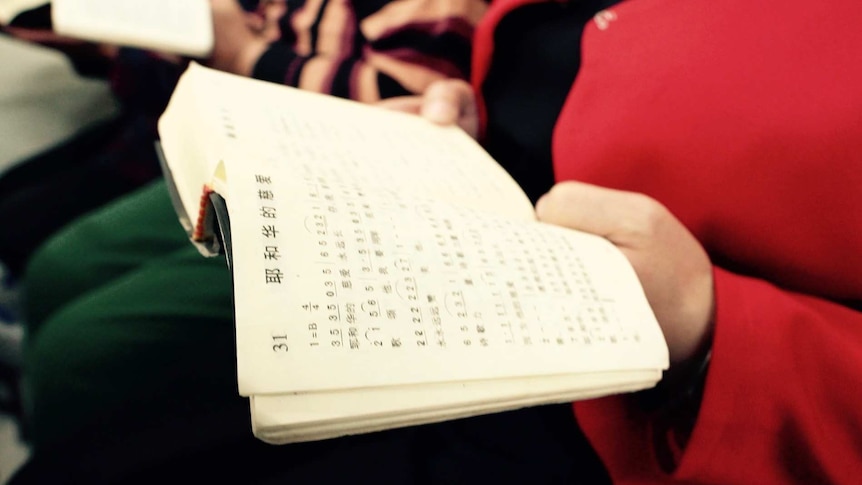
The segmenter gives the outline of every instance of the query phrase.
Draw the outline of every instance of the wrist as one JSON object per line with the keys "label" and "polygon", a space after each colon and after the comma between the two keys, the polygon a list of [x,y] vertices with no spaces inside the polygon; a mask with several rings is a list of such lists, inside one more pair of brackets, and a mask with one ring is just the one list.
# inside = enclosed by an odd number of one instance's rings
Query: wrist
{"label": "wrist", "polygon": [[694,430],[700,410],[712,356],[711,338],[694,356],[683,363],[678,364],[668,371],[660,383],[653,389],[641,394],[641,404],[653,415],[652,434],[654,451],[659,464],[664,471],[670,473],[675,469]]}

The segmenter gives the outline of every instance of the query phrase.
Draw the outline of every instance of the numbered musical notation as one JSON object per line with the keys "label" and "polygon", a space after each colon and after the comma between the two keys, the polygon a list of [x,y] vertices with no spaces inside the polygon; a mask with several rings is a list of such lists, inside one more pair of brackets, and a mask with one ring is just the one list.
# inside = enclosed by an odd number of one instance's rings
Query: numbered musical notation
{"label": "numbered musical notation", "polygon": [[[272,344],[282,350],[288,333],[296,349],[297,325],[302,326],[304,347],[323,352],[378,351],[414,347],[421,348],[602,345],[638,338],[637,334],[624,329],[610,302],[593,284],[582,262],[561,232],[540,230],[541,225],[528,225],[435,202],[403,199],[393,192],[384,197],[371,196],[353,186],[333,184],[310,175],[301,198],[292,199],[292,204],[305,204],[293,211],[306,234],[291,240],[309,241],[301,251],[304,265],[313,271],[301,279],[306,300],[289,302],[305,317],[302,322],[292,321],[284,335],[274,331]],[[283,284],[285,272],[285,232],[298,230],[282,221],[268,175],[256,175],[261,258],[265,260],[261,277],[267,285]]]}
{"label": "numbered musical notation", "polygon": [[[462,130],[433,124],[422,118],[210,70],[192,63],[160,122],[161,145],[182,218],[198,213],[204,233],[223,236],[211,241],[194,241],[203,255],[214,256],[223,247],[232,276],[238,392],[249,398],[254,435],[271,443],[306,441],[637,390],[654,385],[668,366],[668,348],[631,264],[606,238],[537,222],[533,205],[509,174]],[[223,197],[213,204],[215,219],[201,203],[201,186]]]}

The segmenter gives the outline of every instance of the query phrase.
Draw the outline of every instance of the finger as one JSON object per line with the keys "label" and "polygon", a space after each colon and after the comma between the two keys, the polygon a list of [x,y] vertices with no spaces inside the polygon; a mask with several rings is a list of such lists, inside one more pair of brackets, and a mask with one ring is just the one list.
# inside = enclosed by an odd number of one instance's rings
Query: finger
{"label": "finger", "polygon": [[422,104],[422,98],[418,96],[400,96],[382,100],[377,102],[376,105],[382,108],[419,115]]}
{"label": "finger", "polygon": [[475,116],[475,104],[473,92],[471,86],[464,81],[451,79],[438,81],[430,85],[423,96],[423,102],[420,114],[431,121],[444,125],[455,124],[462,118],[468,116]]}
{"label": "finger", "polygon": [[262,15],[265,20],[263,34],[267,36],[270,41],[275,41],[279,39],[281,35],[280,25],[279,24],[281,19],[285,14],[287,10],[286,3],[281,0],[271,0],[262,7],[263,11]]}
{"label": "finger", "polygon": [[635,245],[649,235],[651,222],[655,221],[657,213],[665,209],[659,203],[641,194],[610,189],[584,183],[570,181],[555,185],[548,193],[541,197],[536,206],[537,217],[542,221],[602,236],[619,246],[630,246]]}
{"label": "finger", "polygon": [[255,13],[250,13],[245,15],[246,23],[249,28],[254,32],[258,34],[263,34],[267,26],[266,20],[262,15]]}

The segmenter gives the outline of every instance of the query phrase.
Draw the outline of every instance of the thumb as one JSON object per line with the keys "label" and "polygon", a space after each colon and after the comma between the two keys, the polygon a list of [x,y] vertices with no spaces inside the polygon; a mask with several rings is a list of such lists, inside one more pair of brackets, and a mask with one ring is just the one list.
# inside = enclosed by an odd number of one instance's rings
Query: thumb
{"label": "thumb", "polygon": [[651,206],[650,199],[638,193],[620,191],[574,181],[567,181],[556,185],[538,200],[536,207],[537,218],[544,222],[580,230],[607,238],[618,246],[627,246],[636,245],[643,235],[642,227],[645,210]]}
{"label": "thumb", "polygon": [[391,110],[404,112],[416,115],[419,115],[423,102],[421,97],[417,95],[409,95],[407,96],[398,96],[384,99],[376,102],[375,105],[382,108]]}
{"label": "thumb", "polygon": [[423,95],[420,115],[431,121],[443,125],[457,124],[468,133],[475,138],[478,132],[478,119],[475,96],[472,88],[466,81],[455,79],[447,79],[432,83]]}

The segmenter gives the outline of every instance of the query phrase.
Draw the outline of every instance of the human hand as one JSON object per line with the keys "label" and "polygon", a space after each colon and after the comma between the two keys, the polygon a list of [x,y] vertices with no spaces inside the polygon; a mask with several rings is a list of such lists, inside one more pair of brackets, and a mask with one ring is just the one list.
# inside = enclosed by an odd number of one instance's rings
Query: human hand
{"label": "human hand", "polygon": [[210,0],[213,19],[214,43],[213,50],[207,64],[216,69],[246,76],[250,76],[257,61],[267,48],[273,37],[268,24],[259,15],[251,14],[245,11],[236,0]]}
{"label": "human hand", "polygon": [[659,202],[642,194],[614,190],[578,182],[564,182],[556,185],[536,203],[536,212],[539,220],[605,237],[622,250],[634,268],[644,288],[646,295],[662,329],[669,348],[671,364],[685,363],[700,352],[711,337],[715,302],[711,262],[705,250],[689,231]]}
{"label": "human hand", "polygon": [[478,113],[475,95],[471,86],[463,80],[447,79],[433,82],[425,91],[423,95],[397,97],[380,101],[377,105],[390,109],[417,114],[433,122],[443,125],[456,124],[474,138],[478,137]]}
{"label": "human hand", "polygon": [[250,22],[253,29],[261,36],[271,43],[277,40],[281,37],[281,31],[279,25],[280,19],[284,16],[287,11],[286,0],[260,0],[255,13],[250,16]]}

